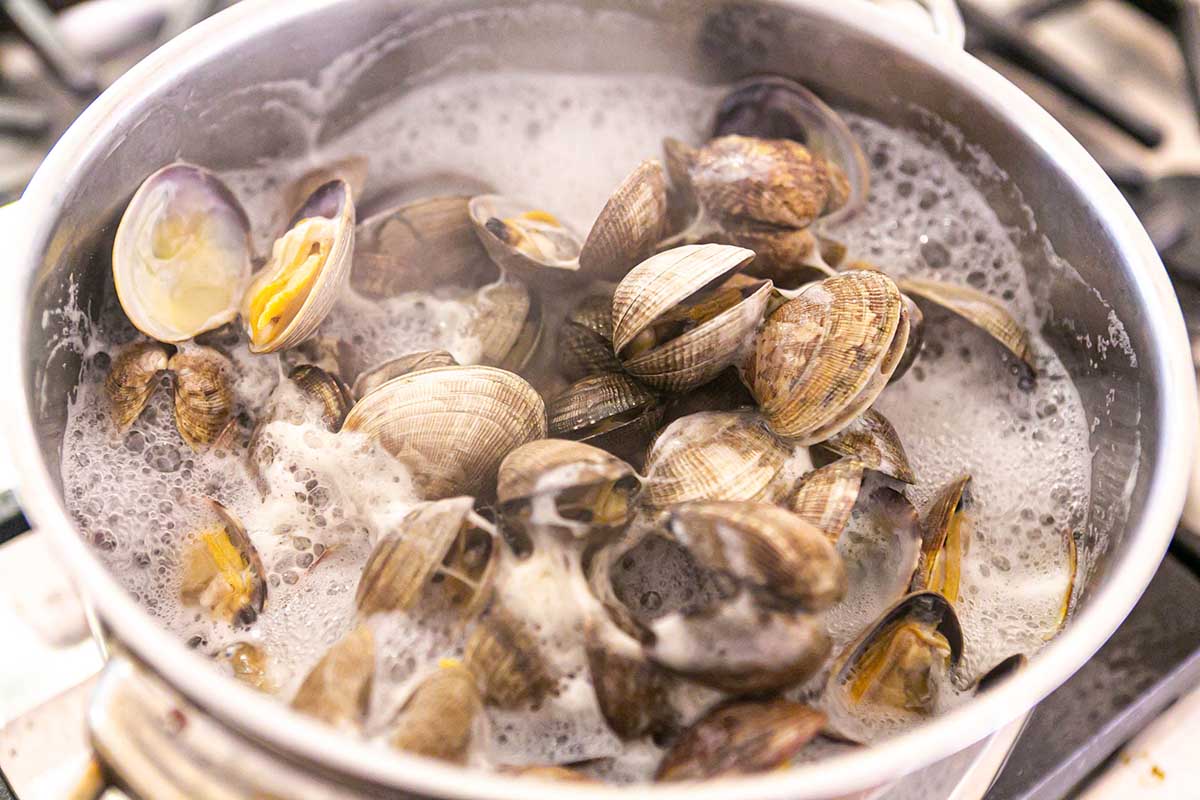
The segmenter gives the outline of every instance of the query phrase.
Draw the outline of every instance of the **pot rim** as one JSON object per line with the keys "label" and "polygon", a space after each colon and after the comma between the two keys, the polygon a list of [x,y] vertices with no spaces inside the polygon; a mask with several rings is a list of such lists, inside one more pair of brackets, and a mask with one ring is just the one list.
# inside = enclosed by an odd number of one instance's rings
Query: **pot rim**
{"label": "pot rim", "polygon": [[[836,4],[813,0],[773,0],[778,5],[796,7],[891,48],[943,75],[1026,135],[1069,175],[1111,234],[1131,273],[1128,289],[1145,309],[1153,347],[1139,356],[1157,363],[1161,375],[1156,412],[1161,420],[1158,441],[1143,444],[1154,449],[1154,465],[1140,524],[1126,531],[1126,552],[1112,565],[1104,583],[1063,632],[1033,657],[1027,669],[1010,681],[913,730],[868,748],[766,775],[695,784],[638,786],[638,796],[668,800],[726,800],[736,798],[792,800],[833,796],[870,789],[967,748],[1034,706],[1086,662],[1125,618],[1156,571],[1182,509],[1191,466],[1197,419],[1193,365],[1183,322],[1171,285],[1147,234],[1120,193],[1082,146],[1030,98],[989,67],[933,37],[888,24],[886,13],[862,0]],[[30,390],[23,369],[28,308],[14,308],[2,346],[17,377],[7,438],[20,475],[23,506],[36,526],[49,531],[58,551],[113,636],[184,696],[241,733],[300,759],[368,785],[391,786],[442,797],[555,799],[565,796],[610,800],[631,795],[619,787],[575,786],[464,769],[400,752],[386,752],[336,732],[204,666],[202,657],[151,618],[100,563],[74,528],[43,461],[27,399]],[[38,170],[18,205],[27,220],[16,242],[19,270],[13,303],[26,303],[58,205],[60,191],[86,153],[108,147],[108,123],[141,97],[161,89],[217,51],[226,51],[284,22],[344,4],[345,0],[295,0],[285,5],[266,0],[244,0],[172,40],[138,64],[96,100],[65,133]]]}

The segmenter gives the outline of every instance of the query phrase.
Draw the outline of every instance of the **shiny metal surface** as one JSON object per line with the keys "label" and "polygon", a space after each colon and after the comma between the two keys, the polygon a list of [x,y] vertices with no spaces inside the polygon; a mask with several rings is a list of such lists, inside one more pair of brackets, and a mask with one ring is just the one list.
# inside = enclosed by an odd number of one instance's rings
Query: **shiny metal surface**
{"label": "shiny metal surface", "polygon": [[[616,797],[619,790],[527,782],[461,770],[356,744],[201,666],[200,657],[152,621],[104,570],[75,531],[59,497],[58,455],[65,410],[88,330],[84,317],[61,312],[74,304],[93,311],[107,289],[107,253],[116,216],[143,175],[170,159],[185,158],[222,170],[251,163],[260,151],[301,152],[306,141],[295,127],[263,110],[266,100],[295,102],[285,87],[253,87],[251,81],[317,81],[319,71],[347,50],[374,41],[379,55],[342,72],[343,92],[325,108],[325,137],[351,126],[375,104],[432,75],[499,64],[531,68],[671,73],[724,82],[761,70],[791,74],[836,100],[891,122],[920,129],[969,161],[969,145],[987,150],[1012,181],[981,173],[977,179],[1002,220],[1014,226],[1031,280],[1051,312],[1045,332],[1072,371],[1094,423],[1094,505],[1083,543],[1090,580],[1066,632],[1040,652],[1020,677],[908,734],[820,764],[717,785],[646,788],[640,796],[690,798],[827,798],[867,790],[957,752],[1021,715],[1083,664],[1124,618],[1156,569],[1180,513],[1191,456],[1196,414],[1190,352],[1173,294],[1152,245],[1117,191],[1081,147],[1029,99],[986,67],[936,40],[891,26],[881,11],[861,2],[644,3],[627,0],[540,3],[447,1],[249,0],[182,35],[122,78],[68,131],[35,177],[22,201],[20,233],[11,247],[8,334],[3,343],[16,377],[8,428],[22,480],[21,498],[34,523],[47,530],[111,636],[165,683],[239,736],[265,743],[293,766],[369,795],[399,787],[423,796],[487,798]],[[1112,337],[1110,314],[1125,325],[1133,358]],[[1043,234],[1078,275],[1047,254]],[[934,122],[940,116],[961,130],[961,140]],[[1027,203],[1040,227],[1034,231],[1020,202]],[[1120,500],[1131,489],[1128,511]]]}

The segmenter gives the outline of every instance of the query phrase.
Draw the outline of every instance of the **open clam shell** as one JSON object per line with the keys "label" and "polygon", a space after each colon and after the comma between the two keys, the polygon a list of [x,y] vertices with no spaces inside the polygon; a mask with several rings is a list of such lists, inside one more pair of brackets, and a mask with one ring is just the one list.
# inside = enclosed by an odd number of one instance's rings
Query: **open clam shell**
{"label": "open clam shell", "polygon": [[199,605],[217,617],[233,624],[248,625],[254,622],[265,606],[267,595],[266,573],[259,555],[241,522],[219,503],[209,500],[208,505],[217,518],[217,523],[199,532],[196,541],[184,555],[180,591],[182,601],[187,605]]}
{"label": "open clam shell", "polygon": [[772,430],[803,445],[827,440],[847,427],[877,398],[898,364],[908,338],[907,316],[899,290],[891,279],[879,272],[855,271],[842,273],[807,287],[769,316],[758,339],[754,353],[753,391]]}
{"label": "open clam shell", "polygon": [[142,413],[158,385],[159,375],[168,368],[168,350],[156,341],[140,341],[127,346],[114,358],[105,382],[105,389],[111,402],[113,419],[119,432],[126,430]]}
{"label": "open clam shell", "polygon": [[584,378],[569,386],[547,403],[548,430],[551,436],[582,441],[607,451],[635,465],[642,463],[645,447],[662,417],[664,410],[660,397],[631,377],[621,373],[605,373]]}
{"label": "open clam shell", "polygon": [[375,646],[373,634],[365,623],[360,623],[349,633],[332,646],[310,671],[301,684],[291,702],[293,708],[331,725],[350,730],[359,730],[365,716],[371,692],[375,668]]}
{"label": "open clam shell", "polygon": [[181,342],[232,321],[238,312],[240,294],[251,272],[251,250],[248,218],[233,194],[214,174],[192,164],[174,163],[148,176],[133,196],[120,221],[113,246],[112,267],[115,290],[127,318],[143,333],[161,342]]}
{"label": "open clam shell", "polygon": [[411,353],[389,360],[359,374],[354,383],[352,390],[353,397],[359,399],[393,378],[421,370],[447,366],[457,366],[458,364],[453,355],[443,350],[432,350]]}
{"label": "open clam shell", "polygon": [[962,475],[948,483],[934,498],[925,516],[922,526],[922,544],[919,562],[912,579],[910,591],[930,590],[941,594],[952,604],[957,602],[964,556],[969,544],[971,522],[966,509],[966,488],[972,478],[968,475]]}
{"label": "open clam shell", "polygon": [[874,409],[868,409],[836,435],[821,443],[821,447],[837,454],[858,460],[868,469],[878,472],[906,483],[916,483],[916,478],[898,434],[889,420]]}
{"label": "open clam shell", "polygon": [[468,203],[468,212],[478,238],[495,264],[506,273],[540,287],[547,284],[557,286],[576,277],[580,269],[579,260],[583,239],[554,215],[529,203],[500,195],[489,194],[472,197]]}
{"label": "open clam shell", "polygon": [[752,251],[727,245],[685,245],[651,257],[630,271],[615,290],[613,298],[613,350],[626,370],[647,384],[662,391],[683,391],[706,383],[734,363],[763,318],[772,288],[770,281],[727,282],[719,285],[754,256]]}
{"label": "open clam shell", "polygon": [[355,214],[351,188],[344,180],[336,179],[319,187],[297,211],[283,236],[275,241],[269,261],[252,281],[243,300],[243,311],[252,353],[274,352],[294,347],[313,335],[335,304],[351,270],[355,233]]}
{"label": "open clam shell", "polygon": [[862,485],[864,469],[862,463],[852,458],[843,458],[814,470],[803,477],[788,502],[788,506],[793,513],[820,529],[832,542],[836,543],[849,521]]}
{"label": "open clam shell", "polygon": [[1020,359],[1032,372],[1036,373],[1036,363],[1028,332],[1021,326],[1004,306],[994,298],[974,288],[931,280],[910,278],[900,280],[900,287],[905,293],[940,306],[981,329]]}
{"label": "open clam shell", "polygon": [[177,428],[184,441],[194,450],[200,450],[216,441],[229,424],[234,412],[234,397],[230,377],[233,367],[231,362],[215,350],[196,346],[181,350],[170,358],[168,367],[175,375],[174,405]]}
{"label": "open clam shell", "polygon": [[389,744],[397,749],[457,764],[465,763],[482,720],[483,704],[474,676],[461,662],[445,660],[415,688],[402,707],[394,723],[395,731],[389,739]]}
{"label": "open clam shell", "polygon": [[662,164],[654,159],[642,162],[615,190],[598,216],[582,247],[578,257],[580,270],[591,280],[620,281],[630,269],[651,255],[663,234],[667,217],[666,176]]}
{"label": "open clam shell", "polygon": [[508,453],[525,442],[546,437],[545,406],[539,394],[519,376],[497,368],[481,366],[447,366],[406,374],[386,382],[360,399],[348,413],[342,431],[362,432],[410,468],[416,485],[426,499],[438,499],[454,495],[490,493],[499,464]]}

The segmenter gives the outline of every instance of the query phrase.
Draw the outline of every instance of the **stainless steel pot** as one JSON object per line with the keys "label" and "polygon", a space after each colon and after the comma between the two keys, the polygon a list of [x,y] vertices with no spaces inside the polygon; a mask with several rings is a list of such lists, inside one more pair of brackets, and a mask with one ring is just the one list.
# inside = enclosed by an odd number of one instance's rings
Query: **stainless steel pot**
{"label": "stainless steel pot", "polygon": [[538,69],[673,73],[723,83],[763,70],[796,76],[834,100],[924,132],[969,166],[974,147],[988,151],[1008,177],[979,171],[977,181],[1022,248],[1031,283],[1050,313],[1044,331],[1072,371],[1093,422],[1093,504],[1083,546],[1087,582],[1068,628],[1009,682],[904,736],[819,764],[711,786],[647,788],[639,796],[670,798],[829,798],[871,789],[962,750],[1022,714],[1083,664],[1124,618],[1157,568],[1180,512],[1190,467],[1196,412],[1190,354],[1176,301],[1152,245],[1120,195],[1081,147],[1033,102],[988,68],[936,40],[893,25],[882,12],[860,1],[548,0],[530,6],[517,0],[249,0],[188,32],[148,58],[101,97],[62,138],[26,191],[6,254],[15,305],[4,321],[16,384],[7,427],[22,479],[21,498],[34,523],[47,530],[94,611],[97,630],[114,652],[90,718],[96,748],[136,793],[146,797],[243,797],[256,792],[289,797],[396,796],[397,790],[437,797],[506,798],[616,797],[618,790],[513,781],[365,747],[218,675],[144,613],[94,558],[63,507],[58,470],[64,417],[88,335],[88,317],[107,288],[108,251],[116,218],[141,178],[164,163],[181,157],[220,170],[251,164],[260,153],[300,153],[308,143],[277,109],[297,106],[324,69],[339,89],[320,112],[326,116],[321,138],[350,127],[376,104],[436,75],[502,65]]}

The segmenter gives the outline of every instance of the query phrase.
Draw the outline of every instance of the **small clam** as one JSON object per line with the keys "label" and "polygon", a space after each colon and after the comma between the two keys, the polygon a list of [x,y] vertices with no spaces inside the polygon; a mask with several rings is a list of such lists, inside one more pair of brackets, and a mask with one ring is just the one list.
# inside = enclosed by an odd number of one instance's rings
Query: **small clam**
{"label": "small clam", "polygon": [[406,374],[390,380],[365,395],[352,407],[343,424],[343,431],[364,433],[409,467],[425,499],[438,499],[457,494],[490,491],[499,464],[508,453],[525,442],[546,437],[545,407],[539,394],[519,376],[496,368],[479,366],[448,366]]}
{"label": "small clam", "polygon": [[873,409],[868,409],[836,435],[821,443],[821,447],[842,456],[851,457],[862,463],[865,468],[878,472],[906,483],[916,483],[916,478],[895,428],[883,415]]}
{"label": "small clam", "polygon": [[823,532],[790,512],[770,504],[746,502],[692,502],[672,507],[667,518],[666,529],[704,567],[721,575],[731,576],[733,580],[790,607],[798,606],[815,611],[829,607],[843,596],[846,590],[845,571],[839,555]]}
{"label": "small clam", "polygon": [[712,127],[712,136],[718,137],[734,134],[772,139],[788,139],[803,144],[813,153],[838,166],[845,178],[848,197],[835,214],[838,220],[847,218],[865,204],[869,189],[869,172],[865,157],[856,139],[840,115],[804,86],[792,80],[779,76],[756,76],[739,83],[719,104]]}
{"label": "small clam", "polygon": [[372,688],[375,668],[375,651],[374,638],[367,624],[360,623],[349,633],[332,646],[308,673],[291,701],[293,708],[331,725],[352,730],[360,727],[366,712]]}
{"label": "small clam", "polygon": [[668,696],[673,680],[671,675],[645,658],[635,640],[624,637],[602,620],[588,620],[585,630],[585,650],[598,706],[612,730],[622,739],[630,739],[669,729],[675,724],[676,715]]}
{"label": "small clam", "polygon": [[156,341],[140,341],[123,348],[113,361],[105,381],[105,388],[111,402],[113,419],[119,432],[126,430],[142,413],[158,385],[159,374],[168,368],[168,350]]}
{"label": "small clam", "polygon": [[198,450],[214,442],[225,430],[233,416],[234,400],[230,377],[233,364],[216,351],[208,348],[192,347],[175,353],[168,362],[168,367],[175,375],[174,405],[177,427],[184,441],[194,450]]}
{"label": "small clam", "polygon": [[[442,574],[448,583],[460,585],[464,595],[456,604],[464,607],[467,616],[479,609],[490,595],[491,564],[492,550],[490,545],[480,562],[467,558],[467,553],[476,554],[473,534],[479,532],[491,544],[494,528],[473,511],[474,499],[465,495],[422,504],[408,514],[398,528],[379,539],[364,566],[356,592],[356,606],[362,615],[385,611],[412,609],[435,575]],[[454,567],[465,560],[470,561],[474,568],[460,571]]]}
{"label": "small clam", "polygon": [[851,711],[860,706],[883,706],[893,714],[902,713],[912,718],[927,716],[936,706],[939,682],[948,670],[958,664],[963,652],[962,632],[952,605],[941,594],[923,591],[907,595],[892,606],[839,658],[830,676],[827,692],[844,708]]}
{"label": "small clam", "polygon": [[448,659],[442,661],[434,672],[421,681],[403,705],[394,723],[395,733],[388,739],[391,746],[397,749],[457,764],[465,764],[482,717],[483,705],[475,679],[471,672],[458,661]]}
{"label": "small clam", "polygon": [[745,269],[746,274],[771,280],[778,289],[796,289],[812,281],[831,276],[836,272],[824,261],[817,237],[808,229],[783,229],[773,226],[744,225],[708,237],[713,241],[747,248],[755,251],[756,257]]}
{"label": "small clam", "polygon": [[620,371],[621,366],[612,350],[612,335],[611,294],[602,293],[588,296],[568,312],[559,332],[557,346],[559,366],[564,376],[573,381],[592,375]]}
{"label": "small clam", "polygon": [[820,529],[831,541],[836,543],[849,521],[861,488],[864,470],[862,463],[848,456],[806,474],[789,500],[788,505],[793,513]]}
{"label": "small clam", "polygon": [[158,170],[142,183],[122,216],[113,246],[112,263],[114,284],[119,301],[130,321],[146,335],[163,342],[180,342],[229,322],[237,316],[239,296],[251,271],[251,255],[248,218],[235,197],[215,175],[191,164],[177,163]]}
{"label": "small clam", "polygon": [[785,766],[807,744],[820,733],[827,719],[823,713],[806,705],[779,698],[768,700],[731,702],[713,708],[683,733],[662,758],[654,778],[659,781],[703,780],[727,776],[765,772]]}
{"label": "small clam", "polygon": [[642,503],[652,509],[663,509],[676,504],[696,500],[759,500],[771,503],[784,491],[777,479],[786,462],[793,456],[792,448],[786,446],[771,433],[760,416],[755,412],[699,412],[676,420],[659,434],[647,454],[645,469],[646,479]]}
{"label": "small clam", "polygon": [[287,232],[274,243],[270,259],[250,284],[242,303],[251,351],[257,353],[274,352],[296,346],[311,336],[332,309],[350,272],[354,247],[355,215],[350,186],[344,181],[334,180],[319,187],[295,214]]}
{"label": "small clam", "polygon": [[395,377],[422,370],[446,366],[457,366],[458,364],[453,355],[443,350],[431,350],[411,353],[389,360],[359,374],[353,385],[352,394],[354,398],[360,399],[379,386]]}
{"label": "small clam", "polygon": [[218,522],[198,532],[196,541],[183,555],[181,598],[186,605],[197,605],[206,609],[219,619],[243,625],[252,624],[265,606],[267,589],[263,564],[244,527],[227,509],[214,501],[208,501]]}
{"label": "small clam", "polygon": [[666,182],[661,163],[646,160],[625,178],[609,198],[585,240],[548,212],[536,209],[530,204],[497,195],[481,195],[471,199],[468,209],[480,240],[495,263],[506,273],[530,281],[533,286],[559,285],[563,280],[573,280],[582,275],[592,279],[618,280],[636,263],[650,254],[661,235],[666,216]]}
{"label": "small clam", "polygon": [[305,364],[293,368],[287,376],[300,390],[303,394],[319,406],[323,424],[330,432],[336,432],[340,427],[352,404],[351,392],[338,377],[317,366]]}
{"label": "small clam", "polygon": [[494,605],[477,623],[465,646],[464,662],[483,686],[484,698],[489,705],[512,710],[530,703],[538,704],[554,689],[556,681],[541,653],[537,641],[521,619],[509,613],[502,606]]}
{"label": "small clam", "polygon": [[217,656],[220,661],[227,665],[236,679],[261,691],[270,692],[274,688],[268,674],[266,651],[259,646],[249,642],[236,642],[222,649]]}
{"label": "small clam", "polygon": [[515,372],[525,368],[541,340],[543,326],[540,301],[519,281],[511,279],[487,285],[478,291],[474,300],[477,313],[471,333],[482,343],[481,363]]}
{"label": "small clam", "polygon": [[500,512],[507,524],[520,530],[536,527],[561,531],[579,536],[610,535],[620,530],[628,521],[633,512],[633,502],[641,484],[632,466],[603,450],[581,442],[553,439],[544,439],[527,443],[509,453],[499,467],[497,491]]}
{"label": "small clam", "polygon": [[355,291],[372,298],[385,298],[412,291],[424,291],[447,285],[477,285],[495,277],[495,268],[475,232],[468,210],[469,196],[452,195],[426,198],[371,216],[358,223],[350,282]]}
{"label": "small clam", "polygon": [[965,509],[967,502],[965,490],[971,478],[964,474],[943,487],[934,498],[922,524],[922,540],[920,560],[911,582],[910,591],[928,590],[940,593],[952,604],[957,602],[960,584],[963,559],[969,543],[971,520]]}
{"label": "small clam", "polygon": [[627,371],[650,386],[666,391],[683,391],[706,383],[735,362],[763,318],[772,289],[771,281],[721,281],[727,279],[754,256],[751,250],[719,244],[681,246],[655,255],[630,271],[613,292],[613,350]]}
{"label": "small clam", "polygon": [[569,386],[547,403],[548,430],[551,436],[582,441],[610,452],[633,464],[640,464],[648,440],[665,413],[659,396],[628,375],[620,373],[605,373],[584,378]]}
{"label": "small clam", "polygon": [[989,295],[970,287],[923,279],[902,279],[899,287],[907,294],[932,303],[951,312],[983,330],[1021,360],[1031,372],[1036,373],[1036,364],[1028,333],[999,301]]}
{"label": "small clam", "polygon": [[845,429],[878,397],[897,365],[908,338],[908,319],[901,295],[894,281],[879,272],[854,271],[842,273],[806,287],[769,317],[758,339],[754,353],[753,391],[772,430],[804,445],[824,441]]}

